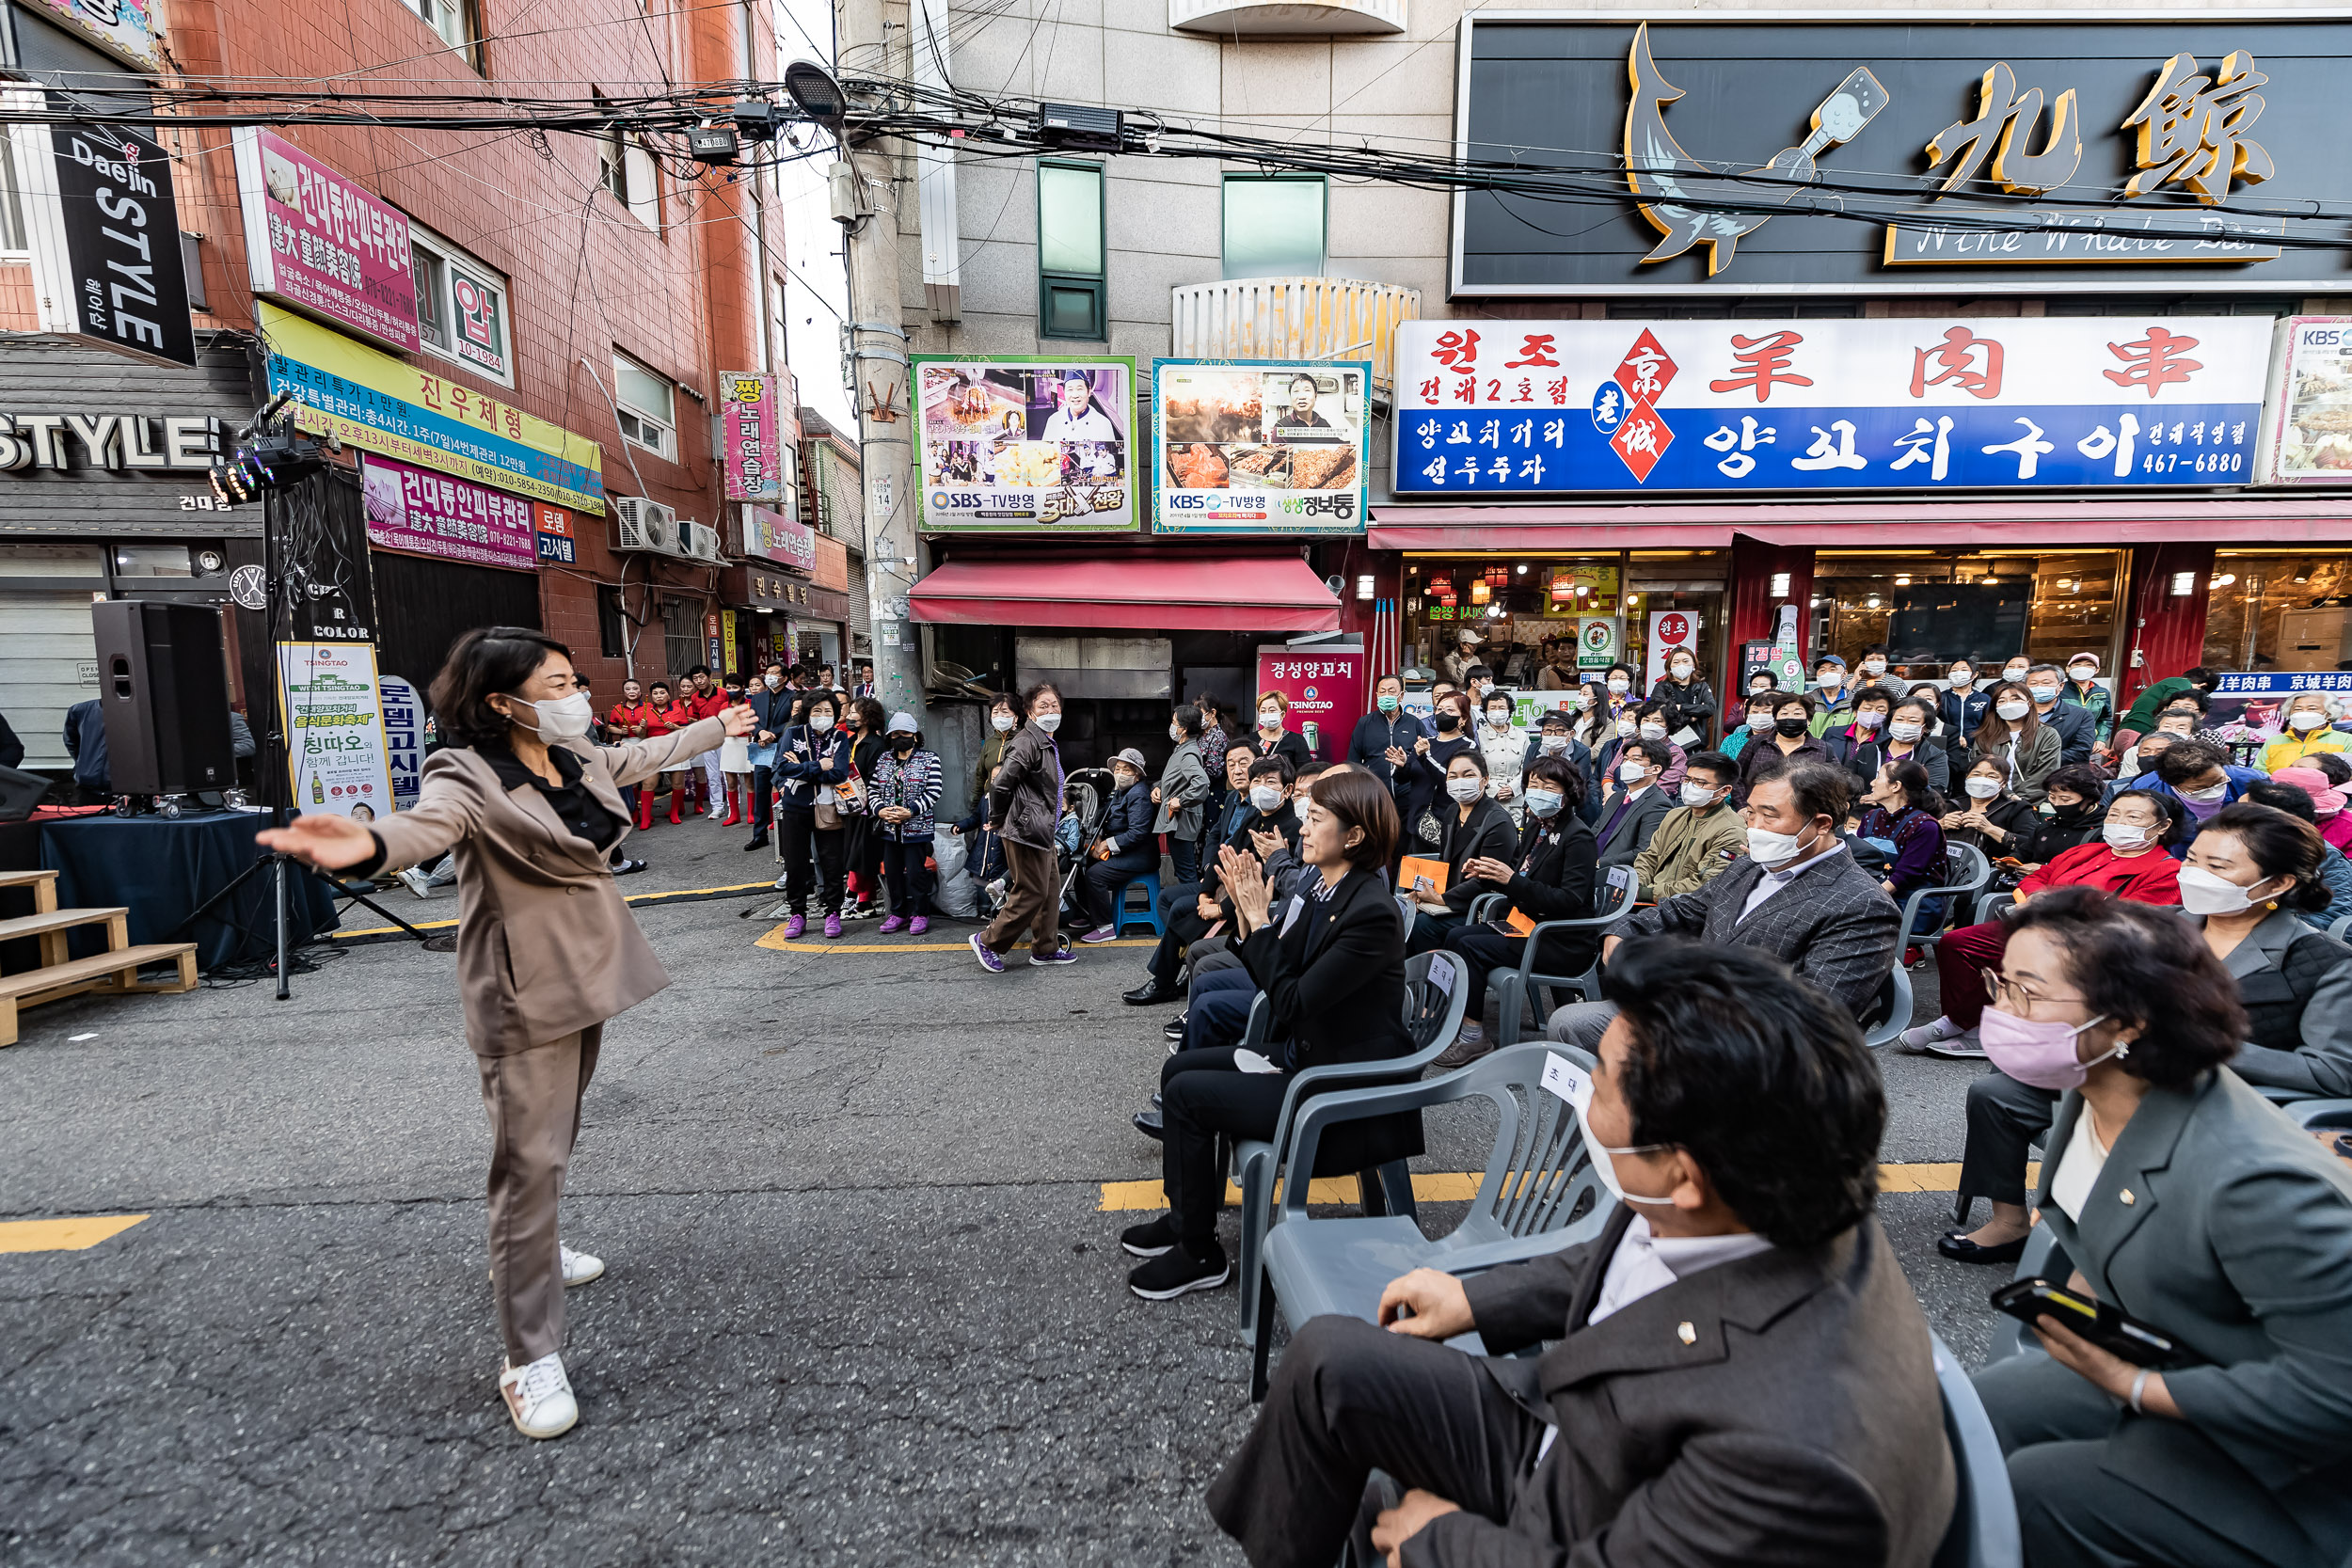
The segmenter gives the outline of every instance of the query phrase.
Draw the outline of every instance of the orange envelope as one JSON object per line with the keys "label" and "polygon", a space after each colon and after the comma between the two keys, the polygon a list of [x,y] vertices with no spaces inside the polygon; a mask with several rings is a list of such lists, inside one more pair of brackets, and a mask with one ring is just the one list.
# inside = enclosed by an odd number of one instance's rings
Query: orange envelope
{"label": "orange envelope", "polygon": [[1416,901],[1437,902],[1442,898],[1448,884],[1450,866],[1443,860],[1407,855],[1401,862],[1399,879],[1401,889],[1409,892]]}

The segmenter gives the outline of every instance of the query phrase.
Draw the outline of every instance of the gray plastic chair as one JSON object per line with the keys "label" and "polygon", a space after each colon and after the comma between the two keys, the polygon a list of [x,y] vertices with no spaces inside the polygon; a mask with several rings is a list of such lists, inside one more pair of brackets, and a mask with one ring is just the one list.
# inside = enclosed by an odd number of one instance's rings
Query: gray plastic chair
{"label": "gray plastic chair", "polygon": [[2327,928],[2327,934],[2340,941],[2352,941],[2352,915],[2346,915],[2332,922]]}
{"label": "gray plastic chair", "polygon": [[[1914,990],[1906,970],[1900,962],[1899,953],[1897,961],[1873,1002],[1873,1013],[1879,1020],[1866,1028],[1864,1044],[1875,1050],[1892,1043],[1902,1031],[1910,1026],[1915,1006]],[[1883,1015],[1877,1015],[1877,1009],[1883,1007]]]}
{"label": "gray plastic chair", "polygon": [[[1536,987],[1578,990],[1587,1001],[1598,996],[1598,958],[1581,974],[1572,976],[1536,974],[1534,968],[1538,949],[1546,934],[1581,929],[1605,931],[1629,913],[1638,897],[1639,880],[1631,866],[1619,866],[1607,873],[1597,894],[1595,916],[1537,923],[1529,935],[1517,971],[1494,971],[1488,984],[1497,990],[1500,1021],[1497,1042],[1500,1047],[1519,1043],[1530,1000]],[[1501,917],[1509,906],[1505,895],[1485,895],[1471,905],[1470,921]]]}
{"label": "gray plastic chair", "polygon": [[[2057,1246],[2053,1231],[2045,1225],[2036,1225],[2029,1232],[2022,1254],[2012,1272],[2011,1279],[2049,1278],[2062,1282],[2074,1272],[2071,1260]],[[2029,1324],[2002,1313],[1996,1323],[1987,1356],[1988,1365],[2019,1354],[2043,1354],[2040,1341]]]}
{"label": "gray plastic chair", "polygon": [[[1901,927],[1905,944],[1931,948],[1940,941],[1941,935],[1963,923],[1958,918],[1964,905],[1981,894],[1993,880],[1994,866],[1981,850],[1965,843],[1947,844],[1945,884],[1915,889],[1906,899],[1901,911]],[[1920,934],[1912,934],[1926,898],[1941,895],[1946,898],[1942,917],[1933,930]]]}
{"label": "gray plastic chair", "polygon": [[2005,1458],[1973,1384],[1940,1338],[1931,1334],[1931,1345],[1947,1434],[1955,1463],[1957,1488],[1952,1520],[1931,1561],[1932,1568],[2019,1568],[2023,1561],[2021,1533]]}
{"label": "gray plastic chair", "polygon": [[[1311,1068],[1292,1077],[1271,1140],[1237,1140],[1232,1146],[1232,1175],[1241,1190],[1240,1313],[1244,1335],[1253,1332],[1258,1310],[1260,1258],[1268,1229],[1279,1220],[1272,1199],[1303,1100],[1339,1085],[1418,1075],[1457,1037],[1469,1000],[1459,956],[1437,951],[1406,959],[1404,1021],[1414,1049],[1398,1058]],[[1365,1213],[1401,1218],[1411,1227],[1415,1211],[1407,1163],[1400,1160],[1358,1174]],[[1255,1000],[1243,1045],[1263,1053],[1271,1009],[1263,992]],[[1309,1174],[1291,1184],[1303,1206],[1313,1171],[1312,1161],[1289,1161],[1290,1167]]]}
{"label": "gray plastic chair", "polygon": [[[1295,1168],[1309,1168],[1323,1132],[1336,1123],[1479,1098],[1489,1100],[1500,1113],[1496,1139],[1470,1212],[1449,1235],[1431,1242],[1408,1217],[1310,1218],[1305,1186],[1290,1183],[1263,1250],[1261,1290],[1271,1293],[1259,1305],[1253,1334],[1252,1400],[1263,1399],[1276,1308],[1294,1325],[1330,1312],[1375,1321],[1380,1293],[1390,1281],[1418,1266],[1466,1274],[1553,1252],[1598,1235],[1613,1202],[1593,1170],[1573,1109],[1540,1084],[1546,1062],[1555,1053],[1591,1070],[1592,1056],[1571,1046],[1533,1043],[1502,1049],[1456,1072],[1424,1083],[1344,1091],[1316,1097],[1299,1116],[1291,1155]],[[1473,1332],[1448,1341],[1475,1354],[1485,1352]]]}

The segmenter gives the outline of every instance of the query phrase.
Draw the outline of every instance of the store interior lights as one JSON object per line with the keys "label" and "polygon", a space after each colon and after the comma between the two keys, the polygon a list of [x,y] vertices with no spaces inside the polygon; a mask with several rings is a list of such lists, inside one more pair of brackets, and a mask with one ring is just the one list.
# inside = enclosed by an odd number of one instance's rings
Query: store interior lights
{"label": "store interior lights", "polygon": [[1526,575],[1529,570],[1529,566],[1522,562],[1518,565],[1516,569],[1517,574],[1522,576]]}
{"label": "store interior lights", "polygon": [[1470,600],[1474,605],[1483,605],[1488,603],[1492,595],[1492,590],[1489,583],[1482,577],[1470,584]]}
{"label": "store interior lights", "polygon": [[2223,574],[2210,578],[2210,586],[2216,588],[2226,587],[2234,584],[2237,579],[2235,574]]}

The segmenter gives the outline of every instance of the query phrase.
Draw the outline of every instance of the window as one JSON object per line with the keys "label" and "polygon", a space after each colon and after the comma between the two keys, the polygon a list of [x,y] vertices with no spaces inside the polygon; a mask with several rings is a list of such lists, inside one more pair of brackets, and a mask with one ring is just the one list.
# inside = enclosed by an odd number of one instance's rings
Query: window
{"label": "window", "polygon": [[1040,298],[1040,332],[1042,337],[1104,340],[1107,330],[1103,166],[1099,165],[1041,160],[1038,166]]}
{"label": "window", "polygon": [[514,385],[507,288],[501,276],[453,245],[412,227],[412,248],[421,336],[428,351],[508,386]]}
{"label": "window", "polygon": [[404,0],[405,4],[448,44],[469,55],[475,40],[468,0]]}
{"label": "window", "polygon": [[1325,182],[1321,177],[1269,177],[1227,175],[1223,182],[1223,275],[1226,278],[1321,276],[1325,266]]}
{"label": "window", "polygon": [[673,460],[676,454],[675,391],[673,383],[616,352],[613,361],[620,432],[626,440]]}
{"label": "window", "polygon": [[[642,136],[614,121],[598,135],[598,182],[646,227],[659,232],[660,223],[660,198],[657,164]],[[606,102],[599,96],[596,102],[602,106]]]}
{"label": "window", "polygon": [[15,163],[8,127],[0,124],[0,252],[22,252],[29,249]]}

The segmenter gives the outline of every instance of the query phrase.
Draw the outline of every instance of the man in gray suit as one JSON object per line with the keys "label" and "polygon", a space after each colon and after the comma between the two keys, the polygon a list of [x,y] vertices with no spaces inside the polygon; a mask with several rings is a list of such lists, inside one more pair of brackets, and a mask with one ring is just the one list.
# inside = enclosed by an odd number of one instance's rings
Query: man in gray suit
{"label": "man in gray suit", "polygon": [[[1686,934],[1708,942],[1761,949],[1838,1001],[1855,1020],[1869,1014],[1899,953],[1899,911],[1874,877],[1860,868],[1836,832],[1849,809],[1850,775],[1836,766],[1806,761],[1758,776],[1747,800],[1751,856],[1693,892],[1675,896],[1628,917],[1603,943],[1604,965],[1627,937],[1661,932]],[[1549,1038],[1593,1050],[1616,1012],[1616,1003],[1604,1000],[1569,1004],[1550,1015]]]}
{"label": "man in gray suit", "polygon": [[[1311,1319],[1291,1341],[1256,1425],[1208,1491],[1208,1509],[1257,1568],[1327,1568],[1353,1532],[1359,1563],[1397,1551],[1406,1568],[1564,1562],[1800,1568],[1926,1568],[1947,1529],[1956,1495],[1927,1324],[1872,1210],[1885,1099],[1858,1030],[1829,999],[1760,954],[1654,938],[1628,944],[1613,973],[1625,1011],[1605,1035],[1597,1065],[1562,1063],[1555,1091],[1575,1105],[1602,1180],[1624,1196],[1597,1241],[1465,1280],[1422,1268],[1389,1284],[1375,1325],[1337,1315]],[[1557,1340],[1540,1359],[1463,1354],[1441,1341],[1474,1331],[1488,1354]],[[1375,1468],[1405,1489],[1400,1498],[1365,1497]]]}

